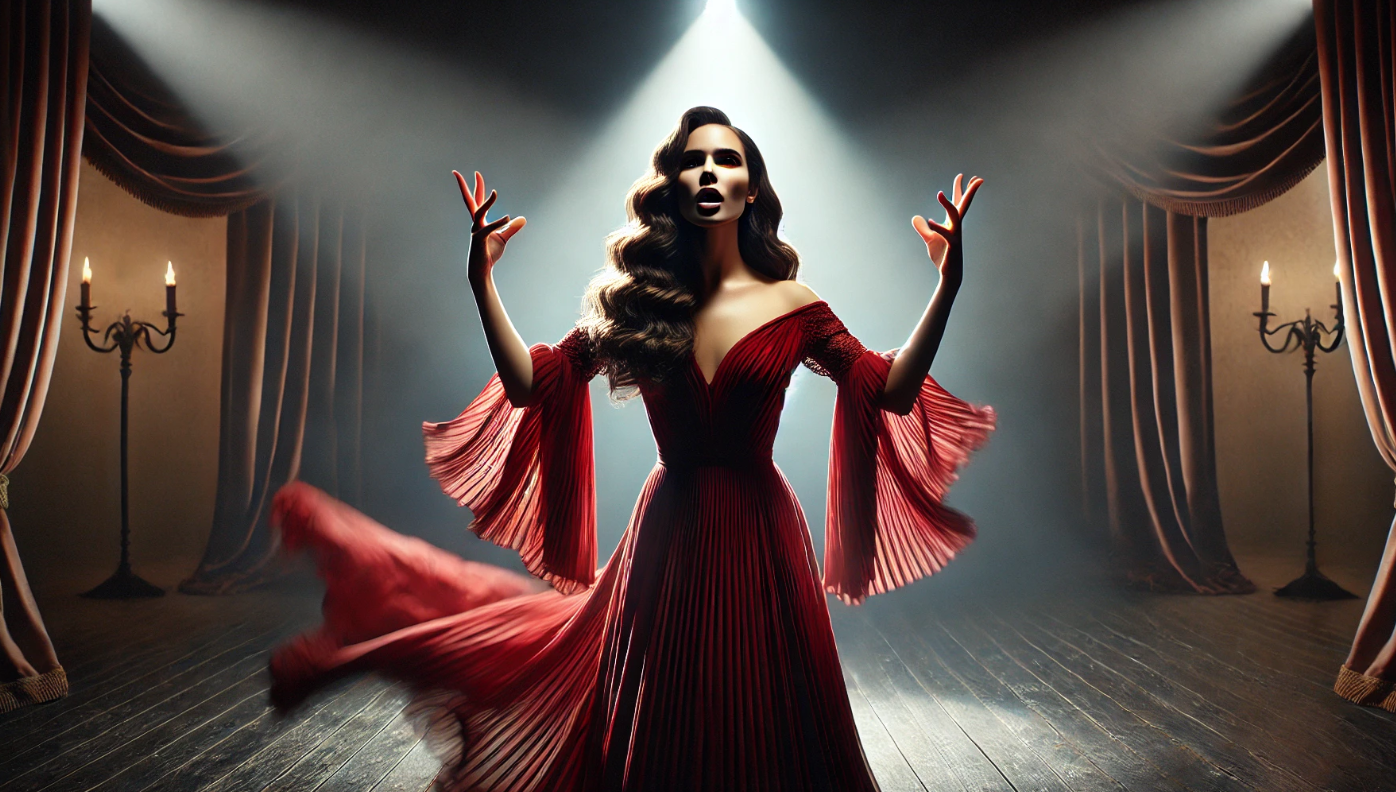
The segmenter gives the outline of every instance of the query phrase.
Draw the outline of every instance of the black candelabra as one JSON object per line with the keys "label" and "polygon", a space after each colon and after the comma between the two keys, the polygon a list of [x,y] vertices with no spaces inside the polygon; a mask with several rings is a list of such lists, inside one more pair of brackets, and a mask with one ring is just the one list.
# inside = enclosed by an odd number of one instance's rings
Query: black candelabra
{"label": "black candelabra", "polygon": [[[95,307],[90,304],[90,267],[85,259],[80,304],[77,311],[86,344],[95,351],[105,353],[119,350],[121,357],[120,465],[121,501],[120,561],[116,572],[105,581],[80,596],[104,599],[122,599],[163,596],[164,590],[144,580],[132,572],[129,557],[128,432],[129,381],[132,370],[132,353],[139,345],[156,354],[162,354],[170,350],[175,340],[177,317],[182,315],[176,311],[175,288],[172,264],[167,271],[166,280],[166,329],[162,330],[153,324],[132,319],[128,310],[122,318],[111,324],[100,335],[102,344],[94,343],[93,336],[98,331],[89,324]],[[152,334],[164,339],[163,345],[157,345]]]}
{"label": "black candelabra", "polygon": [[[1313,446],[1313,400],[1312,389],[1316,352],[1331,353],[1341,345],[1344,335],[1344,320],[1342,308],[1341,283],[1336,287],[1337,303],[1331,306],[1335,312],[1334,324],[1331,329],[1313,318],[1306,307],[1304,318],[1268,329],[1268,318],[1277,315],[1269,311],[1269,269],[1267,261],[1262,271],[1262,310],[1252,315],[1259,317],[1260,338],[1265,348],[1272,353],[1285,353],[1302,348],[1305,356],[1304,367],[1306,382],[1308,529],[1306,567],[1302,575],[1274,592],[1278,596],[1318,600],[1348,599],[1357,597],[1319,571],[1316,559]],[[1282,343],[1277,347],[1271,344],[1271,337],[1283,335]],[[1323,343],[1323,336],[1332,336],[1328,345]]]}

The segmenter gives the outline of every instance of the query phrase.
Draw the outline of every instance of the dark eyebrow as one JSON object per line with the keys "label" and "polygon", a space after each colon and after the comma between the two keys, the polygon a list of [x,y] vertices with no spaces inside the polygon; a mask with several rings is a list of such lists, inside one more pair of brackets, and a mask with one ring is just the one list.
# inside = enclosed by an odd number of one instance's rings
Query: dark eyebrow
{"label": "dark eyebrow", "polygon": [[[713,156],[732,155],[741,159],[741,152],[728,148],[720,148],[713,151]],[[687,157],[694,154],[703,154],[703,149],[688,149],[683,152],[683,156]]]}

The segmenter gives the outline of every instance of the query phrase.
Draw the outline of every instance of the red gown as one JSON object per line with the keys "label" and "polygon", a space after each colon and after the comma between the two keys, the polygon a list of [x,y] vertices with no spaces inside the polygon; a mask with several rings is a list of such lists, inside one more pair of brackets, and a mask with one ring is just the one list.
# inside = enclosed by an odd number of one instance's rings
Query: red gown
{"label": "red gown", "polygon": [[[428,467],[445,492],[474,513],[474,533],[520,552],[529,571],[553,585],[549,591],[522,575],[475,563],[391,531],[307,484],[292,483],[276,496],[274,517],[287,549],[311,548],[327,584],[324,626],[278,648],[271,662],[273,703],[287,709],[334,676],[371,668],[411,682],[454,738],[439,780],[449,790],[839,790],[877,790],[853,721],[824,591],[852,604],[940,570],[975,534],[971,520],[941,503],[959,467],[993,428],[994,412],[958,401],[927,376],[911,413],[902,417],[877,406],[893,356],[864,348],[821,300],[775,318],[740,339],[707,383],[693,358],[684,376],[640,388],[660,453],[619,546],[607,564],[597,570],[589,381],[600,369],[578,329],[556,344],[531,347],[536,395],[526,408],[511,407],[496,374],[459,418],[424,425]],[[772,461],[772,445],[790,376],[801,362],[838,383],[831,448],[826,543],[822,580],[804,515],[788,482]]]}

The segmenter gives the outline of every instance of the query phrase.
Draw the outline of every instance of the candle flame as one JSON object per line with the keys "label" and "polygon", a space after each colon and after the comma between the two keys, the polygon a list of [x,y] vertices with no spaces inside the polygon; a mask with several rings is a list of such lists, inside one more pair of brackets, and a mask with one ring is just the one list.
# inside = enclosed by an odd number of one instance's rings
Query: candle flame
{"label": "candle flame", "polygon": [[1335,261],[1333,272],[1335,279],[1341,279],[1340,272],[1340,263]]}
{"label": "candle flame", "polygon": [[90,266],[89,259],[85,256],[82,272],[82,282],[85,284],[91,284],[92,272]]}
{"label": "candle flame", "polygon": [[1263,266],[1260,278],[1262,286],[1271,286],[1270,270],[1268,261],[1263,262]]}
{"label": "candle flame", "polygon": [[172,262],[167,262],[167,271],[165,275],[165,282],[166,286],[175,286],[176,284],[174,271],[172,266]]}

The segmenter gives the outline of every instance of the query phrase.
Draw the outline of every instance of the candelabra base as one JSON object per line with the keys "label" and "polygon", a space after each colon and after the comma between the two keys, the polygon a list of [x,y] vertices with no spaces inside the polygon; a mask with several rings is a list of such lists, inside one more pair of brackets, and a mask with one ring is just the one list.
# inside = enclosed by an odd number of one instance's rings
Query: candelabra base
{"label": "candelabra base", "polygon": [[79,595],[86,598],[103,599],[130,599],[159,597],[165,594],[165,590],[148,582],[131,572],[129,568],[120,568],[110,578],[92,589]]}
{"label": "candelabra base", "polygon": [[1347,599],[1356,599],[1357,595],[1349,592],[1314,568],[1310,568],[1305,574],[1282,587],[1275,590],[1275,596],[1324,601]]}

